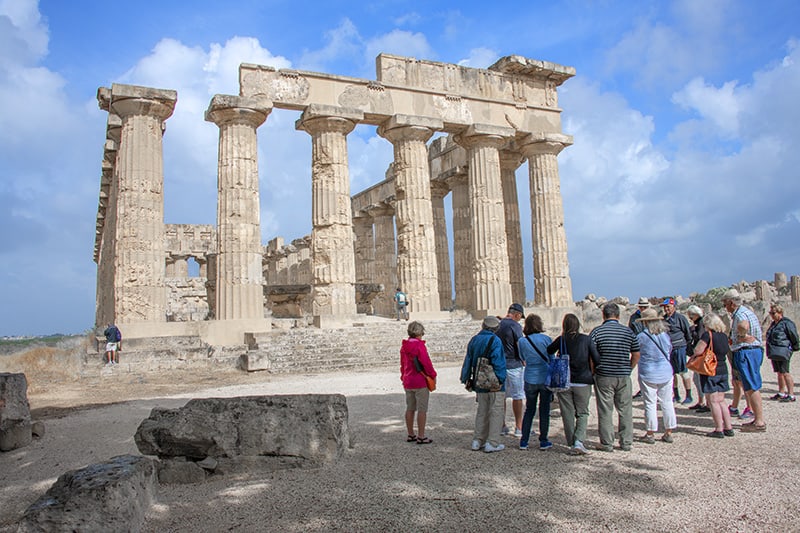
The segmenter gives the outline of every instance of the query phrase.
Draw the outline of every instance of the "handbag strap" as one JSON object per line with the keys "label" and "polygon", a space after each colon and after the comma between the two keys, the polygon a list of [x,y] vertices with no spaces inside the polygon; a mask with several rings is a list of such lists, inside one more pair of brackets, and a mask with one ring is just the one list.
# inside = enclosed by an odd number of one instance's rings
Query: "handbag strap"
{"label": "handbag strap", "polygon": [[539,349],[532,341],[529,336],[525,337],[533,348],[544,361],[544,362],[549,364],[549,359],[544,356]]}
{"label": "handbag strap", "polygon": [[642,331],[653,341],[653,342],[659,350],[664,356],[667,360],[669,362],[671,362],[670,357],[652,335],[646,329]]}

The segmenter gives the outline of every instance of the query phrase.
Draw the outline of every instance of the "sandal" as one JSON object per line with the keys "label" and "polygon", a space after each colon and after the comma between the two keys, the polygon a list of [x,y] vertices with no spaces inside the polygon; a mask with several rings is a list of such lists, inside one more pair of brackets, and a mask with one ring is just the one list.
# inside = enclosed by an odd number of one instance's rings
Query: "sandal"
{"label": "sandal", "polygon": [[417,436],[412,434],[409,434],[407,437],[407,442],[414,442],[417,440]]}
{"label": "sandal", "polygon": [[766,424],[759,425],[755,425],[755,423],[751,423],[747,424],[743,424],[740,429],[741,432],[765,432],[767,428]]}
{"label": "sandal", "polygon": [[416,440],[417,444],[429,444],[433,442],[432,439],[431,439],[427,437],[418,437]]}

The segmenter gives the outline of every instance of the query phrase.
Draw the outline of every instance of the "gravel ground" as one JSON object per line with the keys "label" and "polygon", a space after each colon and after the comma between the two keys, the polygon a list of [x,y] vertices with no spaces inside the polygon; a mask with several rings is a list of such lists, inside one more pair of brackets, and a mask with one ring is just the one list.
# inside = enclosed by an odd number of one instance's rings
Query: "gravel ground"
{"label": "gravel ground", "polygon": [[[796,493],[800,454],[794,441],[798,430],[797,404],[764,401],[768,432],[718,440],[703,437],[711,428],[711,418],[679,406],[675,443],[635,444],[632,451],[568,456],[556,403],[551,421],[552,450],[519,451],[514,438],[504,438],[507,450],[491,454],[469,451],[475,410],[474,397],[458,384],[458,368],[451,363],[440,368],[439,389],[432,394],[427,433],[435,442],[429,446],[405,443],[404,398],[396,369],[383,369],[372,372],[293,376],[227,374],[222,376],[162,376],[151,378],[110,375],[87,390],[85,382],[38,384],[31,400],[35,418],[45,420],[47,435],[27,447],[0,455],[0,531],[14,531],[13,523],[63,472],[125,453],[138,453],[132,438],[136,428],[154,406],[178,407],[189,398],[288,393],[342,393],[347,396],[354,447],[339,461],[321,468],[215,478],[198,485],[162,486],[144,529],[148,532],[185,531],[467,531],[486,529],[553,531],[800,531],[800,499]],[[766,363],[763,368],[765,398],[776,392],[775,376]],[[641,402],[634,402],[635,434],[644,432]],[[593,407],[588,442],[597,443],[596,416]]]}

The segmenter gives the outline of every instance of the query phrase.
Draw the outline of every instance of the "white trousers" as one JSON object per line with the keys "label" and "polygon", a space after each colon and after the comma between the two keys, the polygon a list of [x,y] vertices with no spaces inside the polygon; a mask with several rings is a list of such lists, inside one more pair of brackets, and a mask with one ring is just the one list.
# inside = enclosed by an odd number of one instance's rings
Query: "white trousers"
{"label": "white trousers", "polygon": [[658,430],[657,404],[661,405],[664,429],[676,429],[677,422],[673,400],[673,379],[671,378],[668,382],[662,383],[652,383],[645,381],[640,377],[639,382],[640,388],[644,402],[644,406],[646,427],[646,431],[650,432],[654,432]]}

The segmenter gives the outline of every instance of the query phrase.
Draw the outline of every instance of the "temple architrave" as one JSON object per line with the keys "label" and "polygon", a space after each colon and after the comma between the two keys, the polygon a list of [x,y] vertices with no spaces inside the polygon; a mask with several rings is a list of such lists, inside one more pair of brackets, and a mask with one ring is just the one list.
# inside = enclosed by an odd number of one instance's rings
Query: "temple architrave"
{"label": "temple architrave", "polygon": [[[219,127],[217,226],[164,225],[162,138],[178,97],[175,91],[117,84],[98,90],[98,103],[108,114],[94,257],[98,265],[96,326],[116,321],[129,337],[197,335],[213,345],[242,343],[244,334],[270,331],[272,318],[297,318],[322,328],[351,325],[361,313],[392,317],[395,286],[409,294],[412,319],[446,319],[452,309],[462,309],[473,315],[504,314],[511,301],[526,302],[519,209],[515,172],[521,164],[528,164],[534,275],[534,305],[544,308],[573,306],[557,157],[573,140],[562,133],[556,88],[575,74],[573,68],[516,56],[504,57],[486,70],[382,54],[376,58],[376,81],[242,63],[239,71],[240,95],[214,95],[204,118]],[[286,244],[279,236],[262,246],[256,131],[274,108],[298,111],[296,129],[308,133],[311,143],[312,234]],[[378,134],[393,145],[394,158],[383,181],[356,195],[350,194],[347,135],[359,124],[375,125]],[[200,275],[191,280],[186,264],[197,262]],[[452,218],[447,221],[446,196],[451,194]]]}

